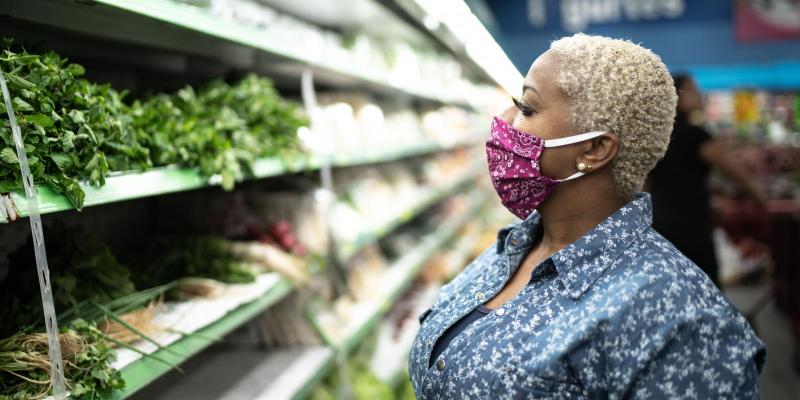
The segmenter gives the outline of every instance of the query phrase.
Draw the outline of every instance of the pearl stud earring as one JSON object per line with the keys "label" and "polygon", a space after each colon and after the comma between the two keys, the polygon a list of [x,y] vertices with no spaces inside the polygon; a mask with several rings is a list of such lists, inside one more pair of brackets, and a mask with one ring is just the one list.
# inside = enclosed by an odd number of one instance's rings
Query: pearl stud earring
{"label": "pearl stud earring", "polygon": [[578,171],[583,171],[590,167],[586,164],[582,162],[581,162],[577,164],[577,167]]}

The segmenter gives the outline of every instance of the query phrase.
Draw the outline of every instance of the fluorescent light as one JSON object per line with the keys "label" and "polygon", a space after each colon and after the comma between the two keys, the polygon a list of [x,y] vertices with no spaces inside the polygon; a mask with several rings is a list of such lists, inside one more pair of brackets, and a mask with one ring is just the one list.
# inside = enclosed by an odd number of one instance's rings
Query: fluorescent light
{"label": "fluorescent light", "polygon": [[509,93],[515,93],[519,91],[522,85],[523,77],[519,71],[510,60],[506,54],[463,0],[415,0],[418,5],[431,17],[443,23],[464,46],[468,56],[472,59],[498,84]]}

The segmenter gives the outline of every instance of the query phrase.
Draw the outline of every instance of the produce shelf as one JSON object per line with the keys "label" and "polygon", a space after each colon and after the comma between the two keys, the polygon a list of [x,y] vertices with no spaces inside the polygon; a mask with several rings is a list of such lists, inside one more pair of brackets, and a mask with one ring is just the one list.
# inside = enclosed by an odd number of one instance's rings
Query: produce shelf
{"label": "produce shelf", "polygon": [[[405,355],[401,361],[393,363],[392,365],[386,366],[382,376],[388,378],[387,382],[393,387],[398,387],[406,375],[407,357],[413,344],[413,340],[406,343],[400,343],[401,346],[399,354]],[[459,261],[452,264],[457,265],[465,265],[471,261],[469,257],[474,245],[474,237],[463,237],[454,246],[453,251]],[[430,306],[435,300],[437,292],[432,292],[429,297],[425,299],[426,308]],[[418,330],[415,325],[414,331]],[[403,336],[403,334],[398,334],[398,336]],[[424,309],[419,311],[421,313]]]}
{"label": "produce shelf", "polygon": [[359,83],[384,92],[404,93],[414,97],[430,101],[467,104],[467,99],[446,98],[436,92],[436,88],[425,87],[419,82],[397,82],[386,73],[370,70],[363,66],[353,68],[352,60],[345,57],[332,57],[324,48],[319,51],[313,51],[291,39],[279,40],[267,37],[264,30],[221,18],[202,8],[171,0],[94,0],[88,1],[70,0],[9,0],[0,5],[0,14],[23,20],[74,31],[102,38],[143,46],[221,59],[237,66],[255,69],[277,68],[279,73],[288,74],[298,77],[306,66],[317,72],[318,79],[338,86]]}
{"label": "produce shelf", "polygon": [[[260,297],[233,310],[220,319],[196,331],[196,336],[184,336],[175,342],[165,347],[170,351],[160,350],[151,354],[176,365],[180,364],[199,352],[214,344],[208,338],[222,337],[255,317],[283,298],[292,291],[293,285],[286,278],[280,278]],[[126,383],[125,388],[112,394],[111,399],[122,399],[127,398],[158,378],[172,370],[169,366],[150,358],[145,357],[133,362],[122,369],[121,374]]]}
{"label": "produce shelf", "polygon": [[149,400],[194,399],[240,400],[289,400],[306,398],[314,388],[330,371],[334,363],[334,351],[328,346],[292,347],[264,350],[257,349],[251,344],[239,344],[203,352],[194,368],[179,377],[177,381],[157,390],[147,390],[141,393]]}
{"label": "produce shelf", "polygon": [[346,353],[350,353],[378,323],[419,274],[425,264],[444,244],[455,236],[460,228],[468,222],[483,204],[484,198],[482,197],[475,199],[471,208],[462,215],[444,224],[431,233],[422,238],[419,245],[412,251],[398,260],[393,265],[389,267],[380,280],[382,286],[379,292],[387,294],[382,298],[369,304],[367,311],[362,313],[363,316],[346,328],[340,343],[335,344],[339,351]]}
{"label": "produce shelf", "polygon": [[476,178],[479,172],[479,168],[475,167],[458,179],[443,187],[434,189],[429,193],[423,196],[418,201],[394,215],[389,215],[384,223],[377,227],[367,232],[361,233],[354,242],[341,245],[340,255],[341,259],[346,260],[368,245],[382,238],[387,234],[391,232],[399,226],[409,221],[435,204],[440,202],[466,184]]}
{"label": "produce shelf", "polygon": [[[88,207],[129,200],[191,190],[221,184],[220,176],[205,178],[194,169],[171,167],[159,167],[143,172],[123,172],[113,173],[107,178],[105,186],[97,187],[82,181],[80,185],[85,193],[84,207]],[[388,162],[452,149],[463,146],[474,144],[474,141],[463,141],[445,147],[431,142],[427,142],[411,147],[381,153],[341,154],[332,156],[331,165],[335,167],[346,167],[381,162]],[[318,169],[324,163],[320,157],[311,157],[306,159],[291,162],[275,158],[258,159],[254,164],[253,180]],[[30,215],[26,198],[22,189],[8,194],[2,194],[3,200],[0,204],[0,223],[7,223]],[[67,198],[48,187],[38,187],[39,203],[39,211],[43,214],[58,212],[75,209]]]}
{"label": "produce shelf", "polygon": [[[422,33],[452,52],[461,63],[481,75],[486,81],[495,83],[510,93],[514,92],[518,83],[522,81],[523,77],[508,58],[505,53],[474,14],[486,6],[479,2],[464,1],[464,9],[456,9],[448,6],[446,13],[448,17],[461,16],[457,22],[462,31],[460,37],[447,22],[441,20],[442,16],[430,15],[420,0],[373,0],[382,5]],[[496,63],[486,63],[487,58],[496,60]],[[470,31],[470,35],[464,36],[463,30]],[[429,21],[440,21],[432,25]]]}

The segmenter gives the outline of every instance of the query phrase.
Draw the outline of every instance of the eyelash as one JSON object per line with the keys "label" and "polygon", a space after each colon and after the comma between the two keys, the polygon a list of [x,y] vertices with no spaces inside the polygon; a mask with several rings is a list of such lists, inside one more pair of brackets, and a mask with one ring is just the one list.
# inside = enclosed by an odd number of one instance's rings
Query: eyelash
{"label": "eyelash", "polygon": [[512,97],[512,100],[515,106],[521,111],[524,116],[528,117],[533,115],[536,111],[534,108],[524,103],[523,103],[516,99],[517,98]]}

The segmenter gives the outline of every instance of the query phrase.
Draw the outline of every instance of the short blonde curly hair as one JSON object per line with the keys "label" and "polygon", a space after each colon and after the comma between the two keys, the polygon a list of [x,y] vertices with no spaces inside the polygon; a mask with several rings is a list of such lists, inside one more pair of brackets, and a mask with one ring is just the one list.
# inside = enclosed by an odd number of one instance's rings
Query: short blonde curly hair
{"label": "short blonde curly hair", "polygon": [[591,131],[600,130],[612,132],[619,136],[621,146],[618,154],[612,165],[612,174],[621,197],[629,197],[641,190],[647,174],[663,156],[668,145],[676,111],[677,96],[670,73],[660,57],[647,49],[630,41],[580,34],[562,38],[551,43],[550,50],[557,54],[560,63],[559,84],[570,99],[570,122],[577,131]]}

